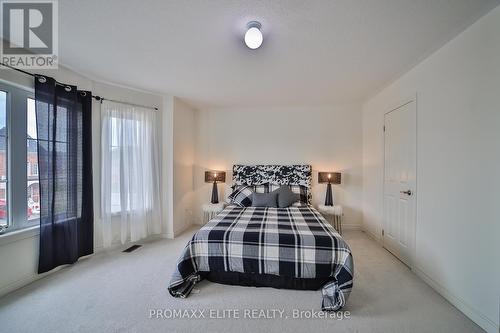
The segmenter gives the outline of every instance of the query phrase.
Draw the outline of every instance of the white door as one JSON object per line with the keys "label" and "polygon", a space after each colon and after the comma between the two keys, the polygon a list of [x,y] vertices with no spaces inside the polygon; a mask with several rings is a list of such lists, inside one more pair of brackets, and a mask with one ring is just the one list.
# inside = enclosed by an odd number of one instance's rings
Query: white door
{"label": "white door", "polygon": [[384,247],[409,266],[412,267],[412,260],[414,251],[415,227],[416,189],[416,101],[411,101],[385,114],[384,125],[385,150],[384,179],[384,217],[382,235]]}

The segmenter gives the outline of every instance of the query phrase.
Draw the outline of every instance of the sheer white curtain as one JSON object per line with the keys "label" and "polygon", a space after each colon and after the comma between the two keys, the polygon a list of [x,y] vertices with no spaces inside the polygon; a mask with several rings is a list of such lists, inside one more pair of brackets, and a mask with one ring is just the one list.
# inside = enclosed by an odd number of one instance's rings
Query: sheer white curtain
{"label": "sheer white curtain", "polygon": [[119,238],[122,244],[126,242],[128,238],[132,241],[136,241],[149,235],[161,233],[159,194],[159,154],[156,125],[157,121],[157,114],[155,110],[106,101],[102,102],[101,109],[102,143],[101,170],[101,198],[103,243],[105,247],[110,246],[115,239]]}

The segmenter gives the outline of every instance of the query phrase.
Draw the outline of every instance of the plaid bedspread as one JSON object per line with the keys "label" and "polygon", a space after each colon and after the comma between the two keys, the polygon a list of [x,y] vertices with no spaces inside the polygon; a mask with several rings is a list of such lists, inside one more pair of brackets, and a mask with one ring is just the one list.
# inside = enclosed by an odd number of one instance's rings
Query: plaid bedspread
{"label": "plaid bedspread", "polygon": [[187,297],[200,277],[199,273],[208,271],[270,274],[298,278],[332,278],[322,287],[322,310],[338,310],[345,305],[353,285],[353,262],[350,248],[330,224],[326,222],[320,213],[311,206],[282,208],[238,207],[232,205],[227,207],[198,231],[188,243],[179,259],[168,288],[171,295],[175,297]]}

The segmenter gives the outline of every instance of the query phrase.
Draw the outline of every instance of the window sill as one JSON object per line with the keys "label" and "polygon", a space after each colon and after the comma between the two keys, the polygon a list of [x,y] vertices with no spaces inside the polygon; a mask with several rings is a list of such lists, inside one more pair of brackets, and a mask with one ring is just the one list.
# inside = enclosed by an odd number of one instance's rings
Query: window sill
{"label": "window sill", "polygon": [[23,239],[30,238],[34,237],[39,235],[39,227],[40,226],[36,225],[31,227],[23,229],[13,231],[5,233],[0,235],[0,246],[1,246],[18,241]]}

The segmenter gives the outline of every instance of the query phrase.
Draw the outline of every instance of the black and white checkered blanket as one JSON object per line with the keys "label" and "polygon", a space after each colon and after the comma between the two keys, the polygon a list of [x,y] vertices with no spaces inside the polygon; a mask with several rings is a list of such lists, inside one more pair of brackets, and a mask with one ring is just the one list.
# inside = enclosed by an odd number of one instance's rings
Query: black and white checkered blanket
{"label": "black and white checkered blanket", "polygon": [[322,288],[323,299],[322,310],[338,310],[345,305],[353,285],[353,261],[350,248],[332,226],[326,222],[320,213],[310,206],[282,208],[238,207],[231,205],[204,226],[194,235],[185,248],[178,262],[169,285],[171,296],[186,298],[200,278],[199,272],[231,272],[268,274],[298,278],[332,278]]}

